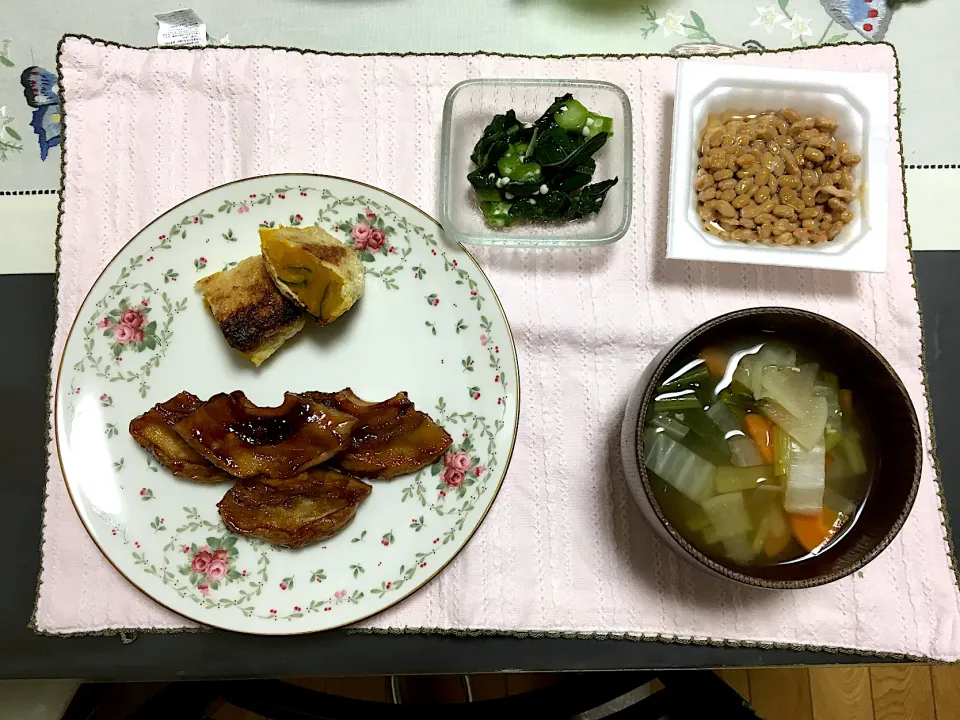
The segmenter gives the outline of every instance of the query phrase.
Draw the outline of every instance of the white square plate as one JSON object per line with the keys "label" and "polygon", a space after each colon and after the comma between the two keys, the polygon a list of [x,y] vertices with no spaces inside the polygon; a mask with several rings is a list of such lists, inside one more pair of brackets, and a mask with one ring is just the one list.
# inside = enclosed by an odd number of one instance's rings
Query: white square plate
{"label": "white square plate", "polygon": [[[888,244],[889,150],[891,131],[892,102],[888,77],[881,73],[816,71],[738,65],[725,62],[685,59],[680,61],[675,99],[670,184],[667,258],[802,267],[865,272],[886,272]],[[850,207],[856,218],[831,242],[817,246],[789,247],[725,241],[704,231],[696,211],[697,200],[694,185],[698,160],[698,140],[709,114],[727,111],[752,112],[793,108],[803,115],[827,115],[839,119],[837,136],[864,159],[852,172],[861,198]]]}

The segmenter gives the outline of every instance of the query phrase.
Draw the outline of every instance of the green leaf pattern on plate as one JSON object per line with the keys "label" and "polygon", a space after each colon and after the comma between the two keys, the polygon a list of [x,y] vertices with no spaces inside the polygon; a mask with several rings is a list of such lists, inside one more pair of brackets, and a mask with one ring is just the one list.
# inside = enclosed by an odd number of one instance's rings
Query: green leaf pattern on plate
{"label": "green leaf pattern on plate", "polygon": [[[235,537],[227,531],[213,507],[201,514],[196,507],[183,507],[178,517],[155,516],[141,532],[167,540],[161,553],[136,546],[131,555],[135,566],[204,610],[232,612],[275,621],[293,621],[318,612],[335,612],[338,607],[361,604],[394,593],[423,574],[440,547],[454,541],[478,522],[473,513],[482,512],[501,461],[496,440],[505,427],[507,389],[511,381],[501,364],[492,322],[481,312],[487,300],[472,273],[440,249],[435,235],[385,204],[363,194],[338,197],[325,188],[282,187],[271,193],[221,201],[216,213],[244,215],[254,209],[263,214],[269,205],[273,214],[255,219],[262,226],[313,222],[358,251],[367,274],[392,291],[407,282],[428,283],[436,274],[453,273],[460,297],[445,297],[445,302],[458,303],[465,315],[454,325],[442,328],[427,320],[430,339],[448,333],[476,337],[475,351],[463,361],[464,389],[472,401],[480,398],[479,374],[485,391],[499,389],[498,418],[472,412],[450,412],[443,396],[436,400],[434,417],[455,439],[450,451],[435,464],[416,473],[402,492],[402,501],[418,510],[398,526],[379,530],[386,579],[373,586],[366,578],[371,569],[358,562],[346,562],[337,576],[352,578],[353,587],[329,588],[325,569],[315,570],[302,585],[293,575],[272,582],[291,598],[286,607],[271,607],[262,595],[270,580],[270,556],[281,549],[261,541]],[[149,373],[159,367],[173,340],[173,320],[187,308],[188,298],[174,295],[170,288],[186,268],[154,268],[155,255],[128,258],[107,293],[99,300],[83,326],[84,357],[73,366],[77,390],[86,372],[116,383],[134,383],[142,398],[147,395]],[[217,256],[219,246],[229,250],[237,239],[234,228],[204,238],[203,222],[214,216],[204,211],[183,218],[151,246],[152,254],[171,249],[174,242],[194,242],[204,255],[192,255],[193,274],[210,264],[227,269],[236,263]],[[301,197],[319,193],[322,203],[314,218],[300,219],[282,206],[282,201],[299,193]],[[408,557],[394,556],[396,535],[426,530],[428,550],[422,541]],[[112,417],[114,397],[104,394],[100,404],[108,437],[117,437],[130,418]],[[422,260],[415,266],[406,264],[416,242],[430,252],[417,255],[436,260],[436,268]],[[114,527],[111,534],[124,545],[136,534],[132,528]],[[130,488],[145,502],[156,497],[150,488]],[[427,286],[426,303],[437,308],[441,297]],[[368,532],[353,535],[352,543],[363,543]],[[147,459],[149,470],[157,471],[156,464]]]}

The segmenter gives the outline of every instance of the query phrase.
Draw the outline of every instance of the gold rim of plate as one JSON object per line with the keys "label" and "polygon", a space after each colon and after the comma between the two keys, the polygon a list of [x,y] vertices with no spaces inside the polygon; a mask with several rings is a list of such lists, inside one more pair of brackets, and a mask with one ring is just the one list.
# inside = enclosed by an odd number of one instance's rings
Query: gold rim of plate
{"label": "gold rim of plate", "polygon": [[156,598],[118,567],[100,544],[84,518],[71,491],[61,457],[58,419],[60,391],[66,350],[73,335],[81,310],[89,299],[94,289],[122,253],[153,223],[186,204],[208,193],[248,181],[276,177],[305,177],[346,182],[382,193],[428,218],[443,233],[442,225],[432,216],[405,199],[368,183],[335,175],[312,173],[274,173],[238,179],[212,187],[185,199],[158,215],[144,226],[119,248],[91,285],[80,304],[68,331],[60,357],[53,397],[53,431],[57,452],[57,460],[69,499],[88,536],[113,569],[149,599],[190,622],[232,632],[264,636],[285,636],[304,635],[330,631],[358,623],[377,615],[419,592],[444,570],[464,549],[479,529],[497,498],[511,463],[520,423],[521,387],[519,361],[512,329],[495,288],[480,265],[464,245],[453,240],[474,265],[489,286],[505,326],[513,356],[516,376],[516,421],[500,479],[477,523],[454,554],[412,591],[378,608],[367,615],[321,629],[269,633],[229,628],[215,622],[201,622],[181,612]]}

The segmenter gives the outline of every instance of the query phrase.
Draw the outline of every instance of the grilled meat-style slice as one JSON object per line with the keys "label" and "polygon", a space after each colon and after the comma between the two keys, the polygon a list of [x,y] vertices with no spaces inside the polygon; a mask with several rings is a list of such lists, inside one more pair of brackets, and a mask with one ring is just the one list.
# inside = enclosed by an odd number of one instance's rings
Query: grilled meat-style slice
{"label": "grilled meat-style slice", "polygon": [[367,402],[356,396],[349,387],[337,393],[305,392],[301,396],[359,418],[354,428],[349,446],[329,463],[359,477],[385,480],[416,471],[436,461],[453,444],[450,435],[426,414],[417,410],[404,391],[383,402]]}
{"label": "grilled meat-style slice", "polygon": [[354,516],[360,504],[371,493],[371,487],[362,481],[328,468],[318,467],[284,481],[271,481],[270,485],[256,479],[238,481],[217,505],[228,529],[237,534],[255,536],[283,546],[298,548],[332,536],[340,532]]}
{"label": "grilled meat-style slice", "polygon": [[290,478],[328,459],[348,446],[351,432],[358,420],[350,415],[310,401],[292,393],[286,393],[283,404],[275,408],[261,408],[249,401],[241,390],[228,394],[218,394],[174,426],[188,444],[212,463],[235,477],[250,478],[260,475],[281,479]]}
{"label": "grilled meat-style slice", "polygon": [[174,425],[185,418],[200,407],[203,403],[197,397],[187,392],[182,392],[165,402],[155,405],[151,410],[131,420],[128,430],[135,441],[151,453],[158,462],[170,470],[175,476],[208,483],[230,479],[230,476],[212,464],[203,456],[191,447],[174,429]]}

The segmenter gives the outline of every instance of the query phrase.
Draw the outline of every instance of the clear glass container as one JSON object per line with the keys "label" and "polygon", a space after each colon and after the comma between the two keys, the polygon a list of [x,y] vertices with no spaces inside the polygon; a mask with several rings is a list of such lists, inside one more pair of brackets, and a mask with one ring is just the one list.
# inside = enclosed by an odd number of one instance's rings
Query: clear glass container
{"label": "clear glass container", "polygon": [[[622,238],[630,224],[632,208],[632,176],[633,134],[630,102],[625,92],[613,84],[600,81],[549,79],[477,79],[462,82],[452,87],[446,99],[442,122],[440,205],[441,222],[448,236],[462,243],[514,247],[573,247],[609,244]],[[485,224],[476,196],[466,176],[474,169],[470,156],[484,129],[495,115],[514,108],[520,121],[531,122],[539,118],[555,98],[569,92],[593,112],[613,118],[614,134],[594,157],[598,165],[592,182],[615,177],[620,180],[609,192],[600,213],[572,222],[541,222],[519,221],[510,228],[496,229]]]}

